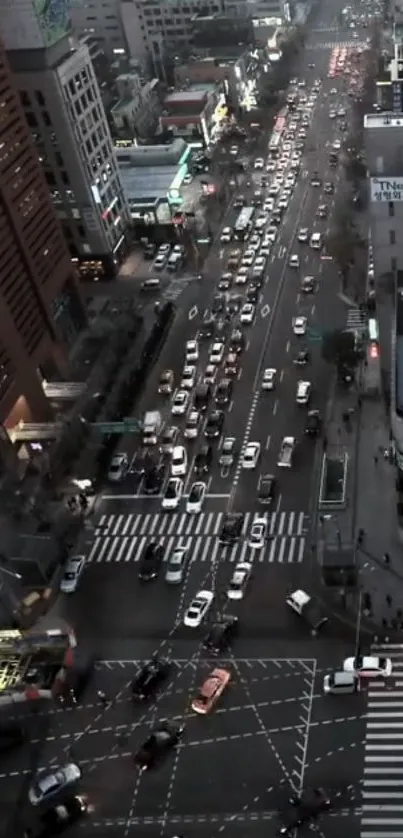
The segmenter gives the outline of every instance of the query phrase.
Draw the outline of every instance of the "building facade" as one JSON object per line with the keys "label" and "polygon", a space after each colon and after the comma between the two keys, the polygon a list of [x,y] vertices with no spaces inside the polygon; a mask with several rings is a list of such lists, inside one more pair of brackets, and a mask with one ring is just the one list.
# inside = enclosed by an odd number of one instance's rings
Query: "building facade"
{"label": "building facade", "polygon": [[120,8],[121,4],[120,0],[103,0],[99,3],[94,0],[87,2],[71,2],[69,6],[70,18],[73,31],[79,37],[91,35],[100,47],[110,59],[126,54],[126,48],[124,34],[121,22]]}
{"label": "building facade", "polygon": [[221,121],[220,112],[225,106],[224,96],[216,85],[197,85],[186,90],[170,94],[164,99],[162,114],[160,118],[160,125],[163,130],[172,132],[173,136],[180,136],[190,142],[200,143],[207,147],[213,139]]}
{"label": "building facade", "polygon": [[85,317],[76,277],[31,135],[9,65],[4,46],[0,44],[0,295],[1,326],[0,335],[0,469],[15,457],[6,431],[22,419],[39,422],[49,420],[51,411],[40,380],[56,373],[62,379],[67,372],[67,348],[73,343],[84,324]]}
{"label": "building facade", "polygon": [[403,48],[401,44],[394,44],[394,56],[390,62],[386,65],[376,83],[377,103],[378,108],[382,111],[401,113],[403,112]]}
{"label": "building facade", "polygon": [[161,109],[160,99],[158,94],[159,84],[158,80],[143,81],[138,74],[133,73],[119,76],[116,81],[119,99],[111,110],[111,116],[116,136],[125,139],[145,139],[151,136],[156,130]]}

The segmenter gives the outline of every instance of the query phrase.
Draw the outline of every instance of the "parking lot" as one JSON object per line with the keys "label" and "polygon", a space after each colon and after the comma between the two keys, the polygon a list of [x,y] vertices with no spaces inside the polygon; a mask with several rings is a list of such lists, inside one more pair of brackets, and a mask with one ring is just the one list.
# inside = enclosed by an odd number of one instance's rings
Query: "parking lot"
{"label": "parking lot", "polygon": [[[91,827],[120,826],[124,820],[129,827],[142,824],[151,830],[160,823],[201,825],[207,822],[225,824],[230,817],[239,824],[247,818],[259,818],[260,823],[277,818],[290,790],[326,782],[336,796],[348,784],[354,784],[359,775],[362,720],[360,698],[348,696],[335,700],[323,698],[321,687],[324,669],[313,659],[220,659],[220,664],[231,672],[231,684],[210,716],[199,717],[191,709],[191,700],[215,664],[196,653],[188,660],[176,660],[167,687],[151,706],[135,706],[131,700],[130,684],[141,663],[134,661],[101,662],[84,701],[75,708],[55,709],[39,764],[62,764],[69,756],[81,766],[83,774],[80,790],[86,794],[91,806]],[[152,728],[160,719],[169,719],[186,727],[182,743],[156,770],[140,775],[135,767],[133,756]],[[0,785],[2,798],[14,799],[23,780],[23,770],[11,755],[3,764]],[[99,688],[109,697],[105,708],[96,696]],[[343,746],[339,748],[337,728],[343,725]],[[334,812],[333,820],[341,816]]]}

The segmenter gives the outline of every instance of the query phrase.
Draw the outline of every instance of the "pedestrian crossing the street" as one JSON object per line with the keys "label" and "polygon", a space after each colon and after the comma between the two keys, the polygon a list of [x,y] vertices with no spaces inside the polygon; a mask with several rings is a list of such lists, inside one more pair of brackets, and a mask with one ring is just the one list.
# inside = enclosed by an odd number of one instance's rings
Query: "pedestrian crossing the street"
{"label": "pedestrian crossing the street", "polygon": [[[225,561],[233,563],[250,560],[252,552],[247,539],[255,514],[250,512],[245,514],[242,533],[239,541],[226,550],[218,538],[224,519],[225,512],[207,512],[194,516],[181,513],[167,514],[161,513],[118,515],[119,514],[102,515],[95,528],[95,537],[87,559],[88,563],[134,563],[140,561],[144,548],[150,540],[157,539],[166,546],[165,555],[166,560],[173,548],[181,545],[191,549],[192,559],[201,563],[212,562],[225,551]],[[254,551],[257,561],[263,563],[301,563],[304,557],[309,518],[304,512],[278,512],[268,516],[268,538],[264,549]]]}
{"label": "pedestrian crossing the street", "polygon": [[362,788],[363,801],[360,838],[396,838],[403,834],[403,644],[384,644],[373,646],[370,654],[391,659],[393,667],[392,675],[384,681],[380,679],[372,681],[368,684],[367,718],[365,744],[363,790]]}
{"label": "pedestrian crossing the street", "polygon": [[367,329],[367,318],[365,312],[361,311],[361,309],[357,307],[349,308],[347,312],[347,324],[346,326],[347,330],[353,330],[358,332],[363,335]]}

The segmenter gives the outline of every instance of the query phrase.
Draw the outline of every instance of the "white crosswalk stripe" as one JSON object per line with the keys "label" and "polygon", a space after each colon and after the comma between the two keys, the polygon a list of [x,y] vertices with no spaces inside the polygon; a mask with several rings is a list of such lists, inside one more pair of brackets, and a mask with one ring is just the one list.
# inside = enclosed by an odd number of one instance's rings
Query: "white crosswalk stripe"
{"label": "white crosswalk stripe", "polygon": [[[138,562],[147,542],[157,537],[166,547],[166,557],[177,544],[191,547],[193,561],[212,562],[224,551],[218,540],[218,536],[224,519],[224,512],[206,512],[195,516],[179,513],[170,514],[156,513],[117,515],[103,515],[97,523],[94,540],[87,558],[88,563],[117,563]],[[263,563],[298,563],[303,562],[309,518],[304,512],[280,512],[269,515],[268,533],[270,537],[264,549],[254,552],[257,561]],[[250,512],[245,514],[241,540],[225,551],[225,561],[234,563],[250,559],[252,552],[247,542],[246,536],[255,517],[254,513]]]}
{"label": "white crosswalk stripe", "polygon": [[312,50],[325,49],[337,49],[348,48],[356,50],[359,49],[366,48],[367,44],[363,41],[353,40],[346,40],[340,41],[332,40],[323,42],[309,45],[308,44],[307,48]]}
{"label": "white crosswalk stripe", "polygon": [[380,680],[368,683],[367,719],[365,745],[363,791],[362,789],[363,805],[360,838],[396,838],[403,834],[403,644],[388,644],[384,643],[373,647],[370,654],[391,658],[393,666],[393,672],[386,682]]}
{"label": "white crosswalk stripe", "polygon": [[346,328],[364,333],[367,329],[367,319],[365,313],[358,308],[354,307],[355,308],[349,308],[347,312],[347,321]]}

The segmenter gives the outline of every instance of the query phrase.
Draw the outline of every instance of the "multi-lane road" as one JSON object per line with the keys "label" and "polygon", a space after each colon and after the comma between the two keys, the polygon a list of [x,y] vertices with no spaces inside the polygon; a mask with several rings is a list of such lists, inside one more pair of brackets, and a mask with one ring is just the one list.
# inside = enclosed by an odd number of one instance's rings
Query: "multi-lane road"
{"label": "multi-lane road", "polygon": [[[310,183],[313,172],[342,190],[341,171],[328,168],[330,144],[343,136],[329,114],[333,101],[349,109],[343,82],[327,78],[332,49],[349,40],[348,32],[334,26],[339,10],[325,5],[317,11],[298,74],[310,89],[316,78],[322,82],[312,114],[298,181],[269,258],[267,274],[234,389],[231,409],[226,412],[224,434],[236,436],[239,455],[249,441],[259,440],[263,449],[259,469],[247,473],[236,462],[226,479],[221,476],[216,457],[208,487],[208,498],[202,513],[192,518],[181,508],[171,514],[162,513],[160,498],[145,498],[132,473],[115,489],[107,488],[97,503],[80,548],[88,562],[76,594],[58,602],[54,609],[74,626],[81,643],[91,645],[101,660],[85,698],[77,707],[55,711],[45,738],[41,761],[57,765],[70,753],[83,767],[83,788],[94,810],[76,834],[123,836],[209,836],[213,834],[258,835],[278,827],[289,791],[326,784],[335,803],[335,810],[320,825],[328,838],[347,828],[350,836],[359,835],[365,726],[366,694],[330,699],[323,696],[323,675],[339,666],[355,645],[348,628],[333,625],[324,639],[314,641],[284,605],[288,591],[310,586],[310,529],[322,444],[304,438],[305,413],[295,403],[298,376],[292,360],[302,341],[293,334],[292,319],[300,315],[308,318],[308,332],[303,341],[312,359],[302,375],[313,383],[312,405],[325,415],[329,389],[329,368],[321,358],[320,335],[357,318],[340,297],[337,270],[323,255],[296,240],[301,227],[327,234],[335,199]],[[205,629],[191,631],[183,627],[183,613],[197,590],[207,587],[215,593],[214,617],[220,612],[234,563],[250,558],[247,537],[257,507],[256,494],[259,472],[277,474],[278,490],[266,548],[257,556],[249,592],[238,611],[242,630],[227,660],[222,661],[232,672],[232,685],[214,715],[202,720],[190,713],[190,701],[212,664],[200,650]],[[185,342],[195,336],[233,245],[221,245],[218,236],[206,265],[203,282],[189,282],[180,299],[178,315],[160,361],[150,377],[138,415],[155,408],[166,410],[156,393],[161,369],[172,368],[177,380],[183,367]],[[153,537],[164,543],[168,552],[179,543],[189,547],[192,559],[180,590],[166,587],[161,579],[147,587],[139,587],[136,568],[146,542]],[[157,773],[139,777],[133,767],[133,753],[152,724],[167,716],[185,724],[185,737],[180,748]],[[142,711],[132,705],[129,686],[142,661],[157,650],[173,660],[173,676],[155,704]],[[28,753],[2,761],[0,776],[0,800],[15,800],[32,759]],[[228,508],[245,513],[241,538],[232,549],[223,551],[216,539]],[[278,450],[285,434],[300,440],[293,469],[277,469]],[[272,393],[261,393],[262,371],[268,366],[277,369],[277,386]],[[250,197],[261,179],[251,166],[238,190]],[[300,292],[301,276],[315,276],[316,293],[304,296]],[[231,204],[221,226],[233,225],[238,211]],[[289,268],[289,257],[296,252],[301,258],[300,272]],[[319,219],[315,213],[322,202],[329,207],[329,219]],[[135,438],[125,440],[123,446],[135,457]],[[381,834],[368,821],[364,838]],[[97,689],[107,693],[106,707],[97,700]],[[194,475],[190,470],[186,484],[189,488]],[[191,462],[201,443],[196,440]]]}

